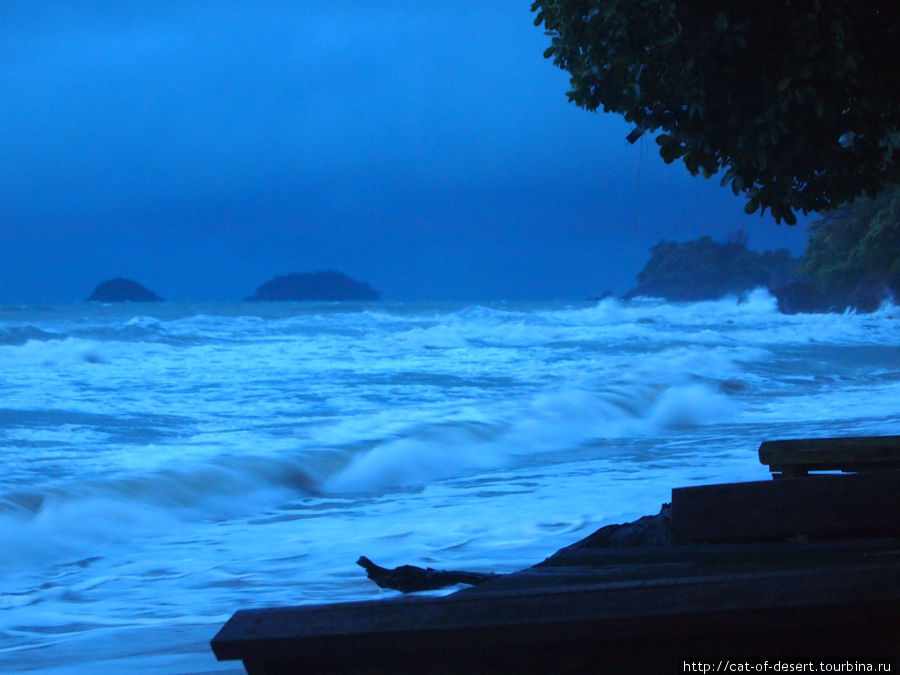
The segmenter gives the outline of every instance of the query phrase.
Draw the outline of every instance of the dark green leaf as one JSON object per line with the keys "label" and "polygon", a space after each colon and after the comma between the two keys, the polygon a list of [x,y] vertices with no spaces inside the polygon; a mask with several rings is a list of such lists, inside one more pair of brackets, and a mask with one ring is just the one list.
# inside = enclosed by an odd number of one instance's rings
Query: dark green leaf
{"label": "dark green leaf", "polygon": [[759,201],[756,197],[752,197],[747,203],[744,208],[745,213],[749,215],[757,211],[759,207]]}

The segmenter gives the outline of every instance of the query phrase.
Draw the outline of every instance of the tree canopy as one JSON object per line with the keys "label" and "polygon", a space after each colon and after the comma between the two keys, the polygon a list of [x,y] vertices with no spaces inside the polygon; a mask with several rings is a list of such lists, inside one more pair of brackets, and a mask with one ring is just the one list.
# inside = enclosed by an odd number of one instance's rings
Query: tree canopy
{"label": "tree canopy", "polygon": [[822,292],[847,293],[861,286],[881,287],[896,294],[900,293],[900,186],[894,186],[873,199],[863,199],[834,211],[813,224],[803,261],[802,270]]}
{"label": "tree canopy", "polygon": [[544,55],[570,74],[569,99],[583,109],[620,113],[642,131],[656,132],[661,156],[668,163],[680,158],[691,173],[709,176],[724,169],[722,184],[747,197],[746,212],[769,209],[777,222],[796,223],[795,212],[828,211],[863,194],[873,197],[887,185],[900,183],[900,74],[895,53],[900,42],[900,4],[895,0],[668,0],[536,0],[531,9],[553,40]]}

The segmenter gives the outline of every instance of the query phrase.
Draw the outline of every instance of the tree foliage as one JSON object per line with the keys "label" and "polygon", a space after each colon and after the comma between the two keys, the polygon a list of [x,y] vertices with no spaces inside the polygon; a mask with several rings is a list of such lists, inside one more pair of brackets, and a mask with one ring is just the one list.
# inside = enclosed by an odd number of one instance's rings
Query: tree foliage
{"label": "tree foliage", "polygon": [[900,4],[895,0],[564,0],[536,0],[531,7],[553,40],[544,55],[570,74],[569,100],[586,109],[619,113],[642,129],[656,133],[661,155],[667,163],[680,158],[691,173],[709,176],[724,169],[722,183],[748,198],[746,212],[769,209],[777,222],[796,223],[795,212],[828,211],[863,194],[873,196],[887,185],[900,183],[900,72],[895,54],[900,40]]}
{"label": "tree foliage", "polygon": [[886,287],[895,293],[900,293],[900,186],[894,186],[873,199],[864,199],[836,210],[813,224],[803,262],[802,269],[822,293],[849,293],[860,287]]}

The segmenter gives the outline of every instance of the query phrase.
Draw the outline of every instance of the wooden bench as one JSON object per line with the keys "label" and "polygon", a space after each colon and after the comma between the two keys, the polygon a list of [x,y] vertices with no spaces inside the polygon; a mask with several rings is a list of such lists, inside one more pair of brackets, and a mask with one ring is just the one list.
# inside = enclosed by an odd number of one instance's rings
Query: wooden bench
{"label": "wooden bench", "polygon": [[774,478],[787,478],[805,476],[812,471],[858,472],[888,469],[900,469],[900,436],[874,436],[868,437],[827,438],[765,441],[759,447],[759,458],[761,463],[769,466]]}

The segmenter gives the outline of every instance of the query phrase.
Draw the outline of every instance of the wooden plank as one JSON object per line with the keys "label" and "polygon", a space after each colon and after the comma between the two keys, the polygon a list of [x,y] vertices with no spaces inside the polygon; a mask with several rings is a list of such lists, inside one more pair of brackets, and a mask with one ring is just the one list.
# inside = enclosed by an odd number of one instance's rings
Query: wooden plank
{"label": "wooden plank", "polygon": [[757,564],[769,561],[787,562],[794,561],[809,563],[826,561],[837,562],[856,562],[900,550],[900,540],[893,538],[876,538],[872,539],[844,539],[816,541],[787,541],[740,543],[690,544],[670,546],[638,546],[634,547],[563,549],[532,568],[559,567],[575,566],[580,567],[595,567],[689,563],[694,565],[713,564],[734,561]]}
{"label": "wooden plank", "polygon": [[900,558],[900,538],[798,541],[727,544],[687,544],[683,545],[584,550],[573,550],[558,554],[531,568],[496,577],[489,583],[460,590],[458,594],[477,595],[520,592],[529,593],[605,584],[638,582],[642,584],[658,580],[741,573],[751,569],[756,573],[794,570],[814,567],[854,564],[890,557]]}
{"label": "wooden plank", "polygon": [[861,437],[778,440],[762,442],[759,449],[759,458],[761,463],[769,466],[771,471],[797,475],[801,475],[809,471],[866,471],[880,469],[900,469],[900,436]]}
{"label": "wooden plank", "polygon": [[673,489],[672,494],[672,543],[762,541],[801,537],[815,538],[838,537],[900,537],[900,518],[898,514],[898,497],[900,493],[900,470],[856,474],[845,474],[732,484],[713,485]]}
{"label": "wooden plank", "polygon": [[717,656],[734,659],[765,654],[767,658],[809,657],[832,658],[863,654],[868,658],[890,657],[900,630],[900,559],[790,571],[758,572],[642,582],[598,584],[577,589],[503,595],[462,593],[440,598],[404,598],[396,600],[236,612],[211,643],[218,660],[243,659],[249,672],[340,672],[363,669],[369,672],[472,672],[544,671],[593,672],[615,664],[681,666],[681,661]]}

